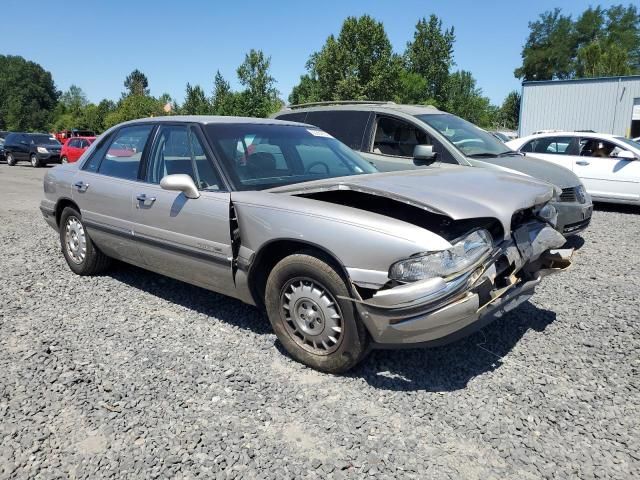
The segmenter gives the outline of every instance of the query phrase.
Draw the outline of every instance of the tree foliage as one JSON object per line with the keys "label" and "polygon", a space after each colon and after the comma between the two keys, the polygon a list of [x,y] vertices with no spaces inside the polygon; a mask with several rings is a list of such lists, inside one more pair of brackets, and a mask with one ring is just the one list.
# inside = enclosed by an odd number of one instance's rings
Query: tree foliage
{"label": "tree foliage", "polygon": [[640,16],[636,5],[616,5],[606,9],[599,6],[587,8],[575,21],[568,15],[563,15],[558,7],[554,11],[542,13],[537,20],[529,23],[529,35],[522,51],[522,65],[514,71],[515,76],[524,80],[542,80],[624,75],[640,73]]}
{"label": "tree foliage", "polygon": [[237,95],[232,91],[229,82],[225,80],[220,71],[217,71],[214,80],[214,86],[213,95],[211,100],[212,104],[212,112],[216,115],[223,115],[225,116],[234,115],[237,110],[236,105],[236,99]]}
{"label": "tree foliage", "polygon": [[471,73],[467,71],[461,70],[450,75],[447,85],[447,97],[446,101],[442,107],[447,112],[452,113],[461,117],[484,128],[490,128],[494,122],[497,109],[491,105],[489,99],[482,94],[482,90],[476,86],[476,82]]}
{"label": "tree foliage", "polygon": [[308,73],[302,77],[299,85],[294,88],[290,100],[299,103],[323,100],[385,100],[392,99],[397,91],[402,63],[400,57],[393,53],[391,44],[381,23],[366,14],[361,17],[348,17],[344,22],[338,38],[330,34],[321,50],[312,54],[307,63]]}
{"label": "tree foliage", "polygon": [[8,56],[0,55],[0,129],[19,131],[26,131],[45,130],[48,124],[52,112],[56,104],[59,93],[55,87],[51,74],[39,65],[18,56]]}
{"label": "tree foliage", "polygon": [[[446,88],[451,68],[454,64],[453,57],[453,45],[455,41],[454,27],[443,30],[441,21],[437,16],[432,14],[428,21],[424,17],[416,24],[413,41],[408,42],[404,56],[406,69],[410,73],[420,75],[426,84],[422,94],[422,99],[433,99],[438,103],[443,103],[446,98]],[[405,81],[404,86],[415,90],[416,83],[415,79],[407,84],[406,80],[412,78],[405,75]]]}
{"label": "tree foliage", "polygon": [[124,85],[127,91],[122,95],[126,96],[135,95],[144,96],[149,95],[148,80],[145,74],[139,70],[135,69],[125,78]]}
{"label": "tree foliage", "polygon": [[496,122],[500,127],[512,130],[518,129],[520,111],[521,97],[520,93],[516,91],[512,91],[507,95],[498,112],[498,116]]}
{"label": "tree foliage", "polygon": [[278,97],[278,91],[275,86],[275,80],[271,75],[269,70],[271,61],[270,57],[266,57],[262,51],[253,49],[246,54],[244,62],[238,67],[237,74],[239,81],[245,88],[237,99],[237,108],[239,108],[243,115],[255,117],[266,117],[280,108],[281,103]]}
{"label": "tree foliage", "polygon": [[187,82],[185,100],[180,110],[181,114],[192,115],[206,115],[211,114],[211,104],[207,98],[205,92],[199,85],[192,86]]}

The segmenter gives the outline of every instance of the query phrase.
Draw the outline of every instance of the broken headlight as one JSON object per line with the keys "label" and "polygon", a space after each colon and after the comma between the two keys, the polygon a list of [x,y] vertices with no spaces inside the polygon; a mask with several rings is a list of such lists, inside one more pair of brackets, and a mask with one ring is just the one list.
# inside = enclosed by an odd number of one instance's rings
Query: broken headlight
{"label": "broken headlight", "polygon": [[546,204],[538,211],[537,216],[545,221],[554,228],[556,227],[557,223],[558,213],[555,207],[550,204]]}
{"label": "broken headlight", "polygon": [[486,256],[492,250],[492,239],[488,230],[480,229],[469,234],[457,242],[450,249],[415,256],[398,262],[392,265],[389,272],[389,277],[394,280],[402,282],[410,282],[437,277],[447,278],[457,273],[468,270]]}

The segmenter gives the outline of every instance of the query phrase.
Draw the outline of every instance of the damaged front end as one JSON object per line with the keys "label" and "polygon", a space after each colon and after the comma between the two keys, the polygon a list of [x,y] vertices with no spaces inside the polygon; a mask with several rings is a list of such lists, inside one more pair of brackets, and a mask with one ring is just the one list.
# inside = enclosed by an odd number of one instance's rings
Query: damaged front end
{"label": "damaged front end", "polygon": [[445,344],[467,335],[528,300],[533,294],[536,286],[544,276],[564,270],[570,266],[573,250],[560,248],[565,242],[564,237],[548,224],[536,219],[528,219],[515,227],[510,238],[502,241],[485,252],[466,268],[448,277],[440,276],[404,283],[392,281],[374,293],[364,294],[362,289],[354,288],[357,298],[351,298],[378,347],[405,345],[409,346]]}

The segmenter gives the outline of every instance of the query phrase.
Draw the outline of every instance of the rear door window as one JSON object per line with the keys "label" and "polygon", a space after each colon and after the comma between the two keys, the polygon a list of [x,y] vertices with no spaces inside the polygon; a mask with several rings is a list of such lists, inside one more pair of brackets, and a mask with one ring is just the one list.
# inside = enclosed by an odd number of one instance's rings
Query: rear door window
{"label": "rear door window", "polygon": [[97,167],[97,173],[124,179],[135,180],[138,178],[138,171],[142,155],[150,134],[153,129],[153,125],[136,125],[134,126],[124,127],[117,131],[110,142],[105,142],[105,144],[95,151],[87,165],[87,170],[92,171]]}
{"label": "rear door window", "polygon": [[364,134],[370,116],[370,112],[364,111],[351,111],[353,110],[337,111],[312,111],[307,114],[305,122],[309,124],[314,125],[330,134],[343,143],[355,150],[362,150]]}
{"label": "rear door window", "polygon": [[535,139],[527,144],[525,148],[521,149],[522,151],[536,153],[546,154],[569,155],[575,154],[575,139],[572,137],[544,137]]}

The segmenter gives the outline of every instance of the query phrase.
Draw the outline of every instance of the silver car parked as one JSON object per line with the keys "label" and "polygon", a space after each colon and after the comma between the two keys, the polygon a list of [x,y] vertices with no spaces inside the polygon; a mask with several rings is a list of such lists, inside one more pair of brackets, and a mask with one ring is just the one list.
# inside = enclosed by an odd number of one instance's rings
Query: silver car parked
{"label": "silver car parked", "polygon": [[41,210],[47,222],[59,232],[62,251],[71,270],[83,276],[101,272],[115,258],[265,308],[278,339],[294,359],[320,370],[341,373],[358,363],[372,347],[434,345],[456,339],[527,300],[544,275],[568,267],[572,251],[560,249],[565,239],[553,228],[556,212],[548,203],[555,192],[549,184],[521,176],[453,166],[408,172],[380,173],[349,148],[316,127],[283,121],[222,117],[165,117],[128,122],[114,127],[99,138],[77,163],[59,166],[46,173]]}
{"label": "silver car parked", "polygon": [[[590,222],[592,213],[592,203],[579,178],[570,170],[546,161],[514,152],[491,134],[456,116],[429,106],[396,104],[392,102],[324,102],[291,106],[275,114],[274,118],[311,124],[323,129],[358,152],[381,171],[391,171],[428,168],[439,163],[447,163],[524,174],[550,183],[563,190],[553,204],[558,211],[558,230],[565,235],[575,234],[586,229]],[[418,158],[414,154],[418,145],[422,146]]]}

